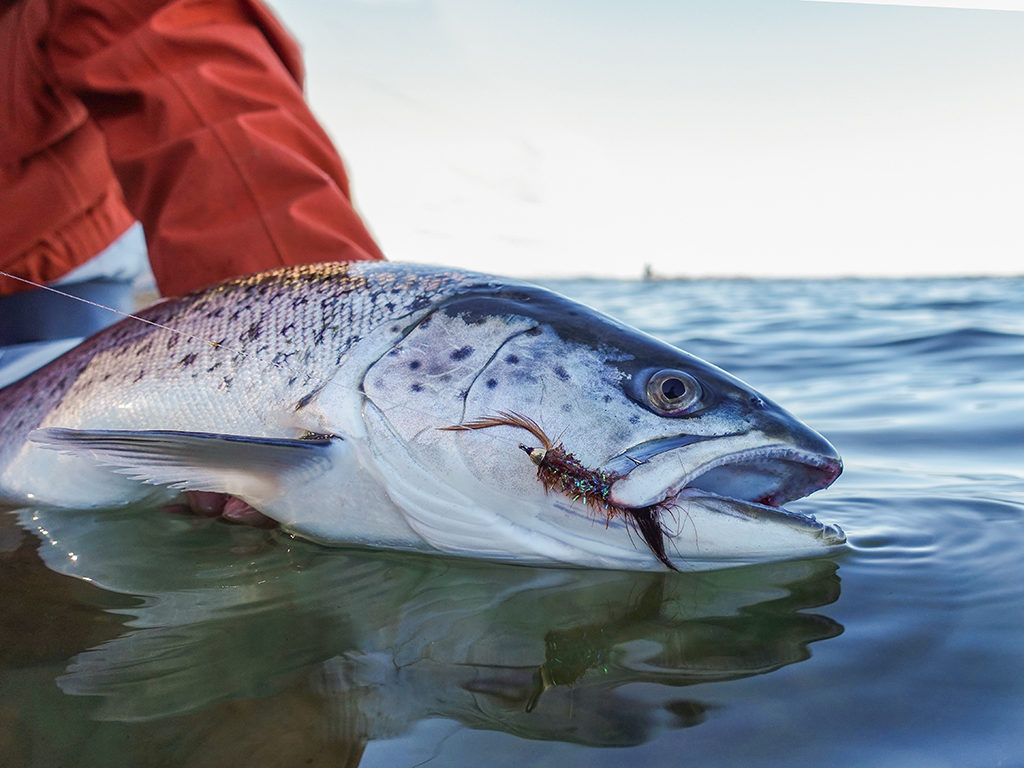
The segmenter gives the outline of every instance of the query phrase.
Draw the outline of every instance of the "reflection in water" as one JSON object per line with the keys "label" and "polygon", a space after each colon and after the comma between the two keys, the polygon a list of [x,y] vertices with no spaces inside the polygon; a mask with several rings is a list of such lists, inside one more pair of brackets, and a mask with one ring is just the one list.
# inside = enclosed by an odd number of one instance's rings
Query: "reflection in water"
{"label": "reflection in water", "polygon": [[[345,745],[346,761],[355,766],[368,741],[399,736],[426,718],[448,718],[469,727],[597,746],[616,746],[643,743],[661,728],[693,726],[705,718],[709,705],[677,694],[678,687],[761,674],[808,657],[808,643],[837,636],[843,628],[830,618],[801,611],[830,604],[840,595],[835,563],[824,560],[796,561],[705,573],[640,573],[528,568],[387,553],[325,549],[276,533],[136,511],[57,513],[30,510],[19,513],[23,524],[42,539],[40,554],[53,570],[87,579],[112,593],[105,610],[128,618],[120,634],[73,656],[56,682],[66,695],[94,698],[87,717],[100,721],[148,723],[148,739],[199,738],[194,723],[231,717],[230,733],[246,732],[249,746],[294,737],[268,723],[269,711],[278,723],[298,721],[308,737]],[[630,693],[631,683],[655,684],[642,698]],[[223,754],[203,741],[204,755]]]}

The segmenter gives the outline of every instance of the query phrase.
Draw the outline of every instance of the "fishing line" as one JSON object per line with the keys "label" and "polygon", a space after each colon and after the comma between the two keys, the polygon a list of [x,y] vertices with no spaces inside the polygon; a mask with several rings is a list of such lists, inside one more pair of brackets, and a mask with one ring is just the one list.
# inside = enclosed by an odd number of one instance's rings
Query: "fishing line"
{"label": "fishing line", "polygon": [[[286,363],[280,363],[260,357],[258,353],[239,349],[186,332],[168,325],[141,317],[133,313],[125,312],[103,304],[68,293],[47,285],[0,270],[0,275],[34,287],[114,314],[127,319],[129,318],[190,340],[206,344],[215,349],[220,349],[287,373],[294,373],[309,376],[308,372],[291,367]],[[407,409],[413,412],[441,418],[442,414],[408,405],[397,401],[390,401],[384,397],[373,398],[392,407]],[[358,388],[350,388],[328,379],[324,386],[333,386],[344,391],[353,391],[361,395],[369,397],[365,390]],[[517,446],[517,441],[494,433],[480,433],[484,437]]]}
{"label": "fishing line", "polygon": [[199,337],[160,323],[143,318],[135,314],[122,311],[100,303],[62,291],[47,285],[38,283],[0,270],[0,275],[55,294],[120,316],[124,318],[130,318],[138,321],[176,334],[194,341],[205,343],[215,348],[223,348],[241,355],[248,354],[241,351],[235,350],[222,344]]}

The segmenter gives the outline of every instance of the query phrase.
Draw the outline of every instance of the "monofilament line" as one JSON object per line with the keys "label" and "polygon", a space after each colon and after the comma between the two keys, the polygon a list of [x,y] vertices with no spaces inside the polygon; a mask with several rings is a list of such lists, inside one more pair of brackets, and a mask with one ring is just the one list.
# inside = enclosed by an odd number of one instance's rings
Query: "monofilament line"
{"label": "monofilament line", "polygon": [[222,348],[235,353],[245,355],[246,353],[230,348],[225,345],[202,338],[163,324],[143,318],[135,314],[119,310],[109,306],[68,293],[47,285],[38,283],[0,270],[0,275],[72,300],[89,305],[95,308],[107,311],[125,318],[130,318],[145,324],[159,328],[191,340],[204,343],[216,348]]}

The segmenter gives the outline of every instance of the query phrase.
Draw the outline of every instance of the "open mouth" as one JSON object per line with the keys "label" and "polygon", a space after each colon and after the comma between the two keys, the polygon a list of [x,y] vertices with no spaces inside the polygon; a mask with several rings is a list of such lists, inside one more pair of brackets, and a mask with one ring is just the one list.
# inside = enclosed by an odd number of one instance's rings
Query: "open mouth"
{"label": "open mouth", "polygon": [[705,491],[711,494],[775,508],[830,486],[842,471],[841,461],[837,458],[798,451],[787,447],[768,447],[742,451],[722,456],[697,468],[690,476],[682,478],[666,490],[666,498],[679,492],[684,488]]}
{"label": "open mouth", "polygon": [[607,462],[603,468],[620,476],[611,490],[611,502],[624,507],[646,506],[666,500],[686,488],[701,490],[716,495],[773,507],[778,507],[829,486],[842,473],[842,461],[829,444],[819,438],[822,450],[805,450],[786,443],[750,445],[750,436],[741,435],[712,437],[681,435],[656,440],[633,447]]}
{"label": "open mouth", "polygon": [[[621,456],[611,461],[620,476],[611,486],[608,503],[622,510],[632,510],[650,518],[651,539],[644,533],[645,540],[658,557],[672,567],[660,553],[663,549],[658,522],[659,511],[685,500],[699,500],[726,514],[743,516],[760,522],[780,524],[798,529],[819,539],[826,547],[845,543],[845,535],[839,527],[820,523],[814,517],[785,509],[783,505],[829,486],[842,472],[842,464],[837,454],[805,451],[786,445],[771,445],[721,452],[721,440],[673,438],[629,452],[632,466],[622,467]],[[688,472],[680,472],[685,463],[693,466]],[[644,456],[642,461],[636,460],[636,453]]]}

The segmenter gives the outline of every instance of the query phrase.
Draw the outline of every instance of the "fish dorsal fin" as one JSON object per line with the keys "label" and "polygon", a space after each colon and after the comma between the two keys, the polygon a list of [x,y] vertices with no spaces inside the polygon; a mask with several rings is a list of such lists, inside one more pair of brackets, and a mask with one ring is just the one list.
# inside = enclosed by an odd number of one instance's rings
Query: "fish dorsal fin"
{"label": "fish dorsal fin", "polygon": [[232,494],[252,502],[277,497],[284,476],[294,485],[296,475],[313,477],[325,471],[331,464],[329,453],[333,443],[342,439],[335,436],[317,435],[307,439],[271,438],[208,433],[155,430],[140,431],[45,428],[32,431],[28,438],[36,444],[68,454],[88,459],[137,480],[178,490],[199,490]]}

